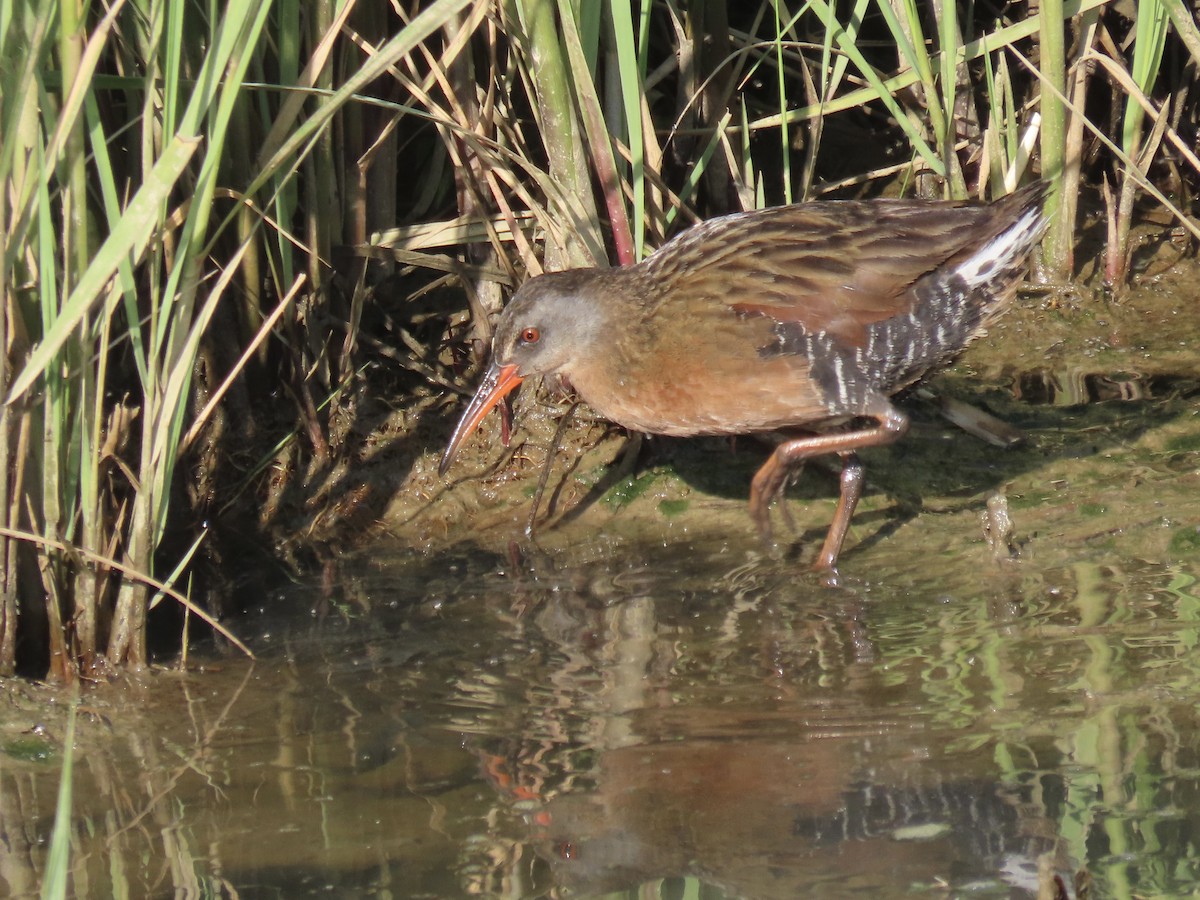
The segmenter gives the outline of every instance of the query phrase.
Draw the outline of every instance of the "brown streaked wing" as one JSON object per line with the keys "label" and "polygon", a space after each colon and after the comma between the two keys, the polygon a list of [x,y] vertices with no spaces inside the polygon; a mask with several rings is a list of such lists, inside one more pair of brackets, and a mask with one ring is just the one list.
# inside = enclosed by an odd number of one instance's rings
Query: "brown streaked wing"
{"label": "brown streaked wing", "polygon": [[681,234],[642,264],[671,285],[669,293],[682,303],[698,295],[716,296],[739,314],[761,314],[779,321],[796,322],[811,333],[824,331],[853,346],[864,342],[867,325],[908,312],[914,299],[909,290],[917,280],[970,246],[987,241],[1008,222],[989,207],[952,202],[877,201],[831,201],[772,208],[709,221]]}

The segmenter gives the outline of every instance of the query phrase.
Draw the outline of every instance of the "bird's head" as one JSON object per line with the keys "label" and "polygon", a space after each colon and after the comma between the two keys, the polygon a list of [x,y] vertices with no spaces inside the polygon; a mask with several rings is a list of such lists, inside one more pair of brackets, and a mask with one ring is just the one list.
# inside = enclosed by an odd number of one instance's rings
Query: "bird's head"
{"label": "bird's head", "polygon": [[463,441],[479,424],[487,413],[526,378],[542,375],[559,375],[569,381],[572,361],[601,351],[605,336],[603,307],[590,288],[604,269],[577,269],[537,277],[525,283],[499,317],[494,335],[492,359],[474,396],[464,411],[442,458],[439,471],[443,474],[448,470]]}

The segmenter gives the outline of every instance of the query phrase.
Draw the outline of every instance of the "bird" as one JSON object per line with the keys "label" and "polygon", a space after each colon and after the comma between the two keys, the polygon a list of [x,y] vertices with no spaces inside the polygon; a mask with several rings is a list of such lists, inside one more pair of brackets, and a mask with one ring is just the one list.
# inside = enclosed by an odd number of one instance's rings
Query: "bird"
{"label": "bird", "polygon": [[812,567],[834,573],[863,484],[862,448],[891,443],[906,433],[910,420],[891,398],[952,360],[1009,306],[1047,224],[1042,208],[1049,185],[1040,180],[988,204],[943,200],[889,199],[815,201],[747,211],[707,220],[678,234],[639,263],[619,268],[582,268],[538,275],[522,284],[495,324],[491,359],[442,456],[439,471],[446,475],[462,445],[489,411],[524,380],[536,376],[558,377],[601,416],[632,431],[671,436],[781,434],[782,439],[751,480],[750,515],[765,538],[771,536],[769,509],[796,467],[809,458],[834,453],[842,459],[839,498],[829,530]]}

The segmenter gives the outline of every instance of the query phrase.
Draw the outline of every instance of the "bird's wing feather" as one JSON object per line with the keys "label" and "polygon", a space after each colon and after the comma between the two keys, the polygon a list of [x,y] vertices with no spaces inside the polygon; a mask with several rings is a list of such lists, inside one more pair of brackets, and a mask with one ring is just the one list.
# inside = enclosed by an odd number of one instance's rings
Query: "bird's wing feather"
{"label": "bird's wing feather", "polygon": [[860,345],[870,324],[909,312],[914,301],[911,287],[922,277],[994,235],[1012,220],[992,207],[946,202],[877,201],[872,203],[831,201],[772,208],[710,220],[676,237],[642,265],[671,273],[672,295],[682,301],[700,296],[710,297],[740,316],[763,315],[780,322],[796,323],[810,333],[825,332],[850,345]]}

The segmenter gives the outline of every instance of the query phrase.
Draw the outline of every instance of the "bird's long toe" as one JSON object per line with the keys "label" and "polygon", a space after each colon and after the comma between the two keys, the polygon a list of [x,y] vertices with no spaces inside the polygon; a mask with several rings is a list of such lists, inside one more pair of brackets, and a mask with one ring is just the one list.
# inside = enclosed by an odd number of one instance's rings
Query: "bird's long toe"
{"label": "bird's long toe", "polygon": [[[790,471],[788,466],[780,462],[777,455],[773,454],[756,473],[752,481],[749,501],[750,513],[762,539],[769,544],[773,542],[773,531],[771,523],[770,508],[773,502],[782,497],[787,484]],[[782,513],[789,528],[794,531],[795,525],[787,508],[782,508]]]}

